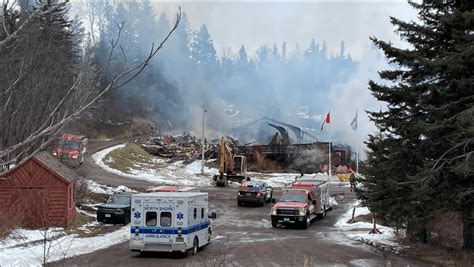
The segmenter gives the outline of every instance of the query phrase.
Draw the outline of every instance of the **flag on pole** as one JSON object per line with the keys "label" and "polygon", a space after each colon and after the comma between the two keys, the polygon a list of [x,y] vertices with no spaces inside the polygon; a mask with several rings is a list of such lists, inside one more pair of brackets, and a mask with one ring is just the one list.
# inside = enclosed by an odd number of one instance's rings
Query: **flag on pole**
{"label": "flag on pole", "polygon": [[351,125],[351,126],[354,132],[355,130],[356,132],[358,125],[358,113],[356,109],[356,113],[355,116],[350,125]]}
{"label": "flag on pole", "polygon": [[321,127],[321,132],[323,129],[325,124],[330,124],[330,112],[328,112],[325,119],[322,124]]}

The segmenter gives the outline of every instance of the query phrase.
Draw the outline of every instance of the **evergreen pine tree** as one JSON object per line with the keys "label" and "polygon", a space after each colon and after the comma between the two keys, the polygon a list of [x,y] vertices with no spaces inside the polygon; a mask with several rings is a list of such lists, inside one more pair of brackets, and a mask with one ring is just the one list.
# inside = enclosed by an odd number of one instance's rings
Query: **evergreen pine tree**
{"label": "evergreen pine tree", "polygon": [[287,47],[286,42],[283,42],[281,48],[281,57],[282,61],[286,61],[287,59]]}
{"label": "evergreen pine tree", "polygon": [[[397,217],[387,204],[379,205],[382,200],[377,196],[384,196],[383,191],[388,194],[385,198],[406,199],[395,207],[405,212],[403,223],[408,223],[408,230],[426,240],[426,223],[432,218],[444,212],[452,210],[461,210],[473,202],[474,189],[473,178],[474,160],[472,156],[474,145],[472,137],[474,133],[474,90],[473,86],[474,50],[472,31],[474,24],[473,2],[460,0],[452,1],[425,0],[421,4],[409,3],[418,10],[421,23],[405,22],[392,17],[391,21],[402,38],[410,43],[412,48],[408,49],[397,48],[388,42],[373,38],[373,42],[382,49],[390,62],[399,65],[400,69],[380,71],[380,77],[392,84],[370,82],[369,87],[375,97],[380,100],[388,103],[387,112],[369,112],[371,118],[383,134],[382,141],[372,138],[368,140],[369,155],[373,155],[367,169],[366,191],[360,193],[363,200],[378,213],[389,210],[387,217]],[[383,188],[387,183],[395,191],[389,193]],[[384,151],[385,156],[380,156],[377,151]],[[388,167],[392,173],[384,172]],[[401,185],[404,190],[397,190]]]}
{"label": "evergreen pine tree", "polygon": [[339,54],[339,58],[344,59],[345,57],[345,42],[343,41],[341,41],[340,46]]}
{"label": "evergreen pine tree", "polygon": [[272,52],[272,59],[275,61],[280,59],[280,57],[277,46],[275,45],[277,44],[274,44]]}
{"label": "evergreen pine tree", "polygon": [[191,45],[192,47],[191,54],[194,61],[196,65],[198,65],[201,70],[205,72],[212,73],[216,70],[218,66],[217,61],[216,51],[213,45],[213,42],[207,29],[206,25],[202,25],[199,30],[195,35],[195,37]]}
{"label": "evergreen pine tree", "polygon": [[305,52],[305,57],[310,60],[314,58],[317,54],[319,50],[319,48],[315,41],[315,39],[313,38],[308,48]]}

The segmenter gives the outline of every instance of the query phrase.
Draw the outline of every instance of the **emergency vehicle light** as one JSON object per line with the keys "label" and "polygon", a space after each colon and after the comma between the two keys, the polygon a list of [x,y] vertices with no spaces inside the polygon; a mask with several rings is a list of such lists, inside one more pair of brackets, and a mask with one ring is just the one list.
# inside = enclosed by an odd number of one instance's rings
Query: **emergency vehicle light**
{"label": "emergency vehicle light", "polygon": [[311,187],[314,185],[310,184],[298,183],[293,183],[292,186],[307,187]]}

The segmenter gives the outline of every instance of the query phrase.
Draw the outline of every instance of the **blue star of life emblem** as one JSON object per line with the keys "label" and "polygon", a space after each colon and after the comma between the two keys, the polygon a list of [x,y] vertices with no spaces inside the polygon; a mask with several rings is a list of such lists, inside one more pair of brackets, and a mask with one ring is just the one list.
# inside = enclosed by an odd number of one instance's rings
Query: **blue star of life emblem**
{"label": "blue star of life emblem", "polygon": [[180,212],[178,213],[177,214],[177,218],[178,220],[182,220],[184,218],[184,214]]}
{"label": "blue star of life emblem", "polygon": [[138,219],[142,216],[141,215],[139,212],[135,212],[134,214],[134,218],[137,219]]}

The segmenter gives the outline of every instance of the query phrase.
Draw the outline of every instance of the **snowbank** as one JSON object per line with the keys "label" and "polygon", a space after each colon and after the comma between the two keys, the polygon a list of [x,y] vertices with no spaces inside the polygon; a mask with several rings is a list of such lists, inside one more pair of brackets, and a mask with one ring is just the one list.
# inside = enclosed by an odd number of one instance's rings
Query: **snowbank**
{"label": "snowbank", "polygon": [[123,144],[114,146],[98,152],[93,155],[92,157],[95,163],[106,171],[125,177],[134,179],[143,180],[159,184],[179,185],[198,186],[206,186],[211,185],[211,179],[212,175],[218,173],[218,169],[206,167],[204,169],[205,175],[201,175],[201,161],[197,160],[190,164],[186,164],[182,161],[178,161],[173,163],[166,163],[166,160],[156,157],[153,159],[158,163],[162,164],[163,168],[154,169],[150,168],[144,168],[137,166],[137,169],[131,169],[128,173],[112,168],[105,164],[106,160],[113,160],[107,156],[110,152],[116,149],[123,148],[127,144]]}
{"label": "snowbank", "polygon": [[[97,250],[106,248],[129,240],[129,226],[125,226],[116,231],[102,235],[86,238],[79,238],[75,235],[65,235],[62,229],[56,229],[54,236],[62,236],[57,239],[47,243],[47,247],[50,247],[49,255],[47,257],[47,262],[51,262],[92,252]],[[42,262],[44,248],[42,242],[29,244],[25,244],[29,242],[43,240],[43,233],[38,230],[16,230],[15,235],[24,237],[17,239],[8,239],[1,243],[0,252],[0,266],[40,266]]]}
{"label": "snowbank", "polygon": [[[128,173],[112,168],[105,163],[113,159],[107,156],[111,152],[116,149],[123,148],[127,144],[120,144],[95,153],[92,157],[96,164],[107,171],[124,177],[128,177],[134,179],[146,180],[158,184],[197,186],[208,186],[212,185],[212,176],[218,173],[218,169],[205,166],[204,169],[205,175],[201,175],[201,161],[197,160],[187,165],[182,161],[177,161],[169,164],[164,158],[154,157],[154,161],[164,167],[155,169],[149,168],[145,168],[141,166],[136,166],[136,169],[132,168]],[[295,178],[300,176],[300,173],[264,173],[248,172],[247,174],[252,180],[259,181],[264,181],[273,187],[283,187],[291,185]],[[349,183],[344,183],[340,182],[335,174],[330,181],[331,185],[345,186],[349,186]],[[324,173],[316,173],[314,174],[306,174],[306,176],[315,176],[319,179],[324,180],[328,180],[328,175]],[[239,185],[231,182],[230,186],[237,186]],[[207,162],[216,161],[213,158]]]}
{"label": "snowbank", "polygon": [[[351,207],[334,225],[335,227],[340,229],[340,231],[344,232],[349,238],[366,243],[377,246],[388,247],[396,252],[403,248],[403,247],[396,242],[396,229],[377,224],[377,228],[382,234],[369,234],[369,232],[372,228],[374,224],[367,222],[357,222],[351,224],[347,222],[352,218],[353,209]],[[360,207],[358,201],[353,204],[356,206],[355,214],[354,218],[360,215],[365,215],[370,214],[370,210],[366,207]]]}
{"label": "snowbank", "polygon": [[120,192],[137,192],[125,186],[121,185],[117,187],[111,187],[104,185],[99,184],[94,181],[90,180],[87,180],[88,188],[91,192],[99,194],[112,194]]}

